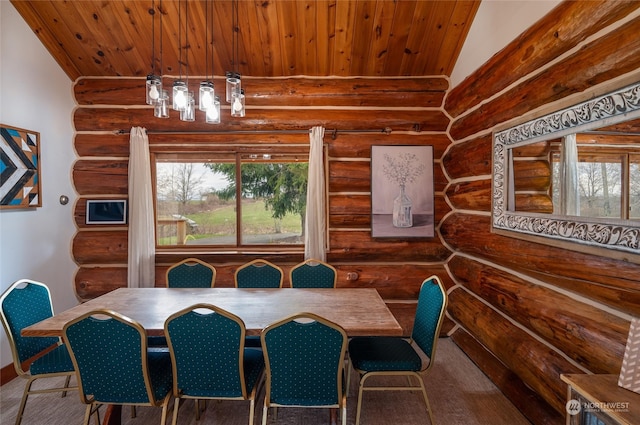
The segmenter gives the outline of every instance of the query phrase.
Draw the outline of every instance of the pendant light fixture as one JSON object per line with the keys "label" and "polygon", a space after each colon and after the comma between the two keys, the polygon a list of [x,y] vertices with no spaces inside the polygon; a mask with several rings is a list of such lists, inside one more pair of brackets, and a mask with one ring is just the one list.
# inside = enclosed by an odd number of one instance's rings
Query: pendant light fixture
{"label": "pendant light fixture", "polygon": [[199,110],[206,111],[213,104],[214,94],[214,86],[212,81],[208,79],[209,73],[208,74],[209,58],[209,24],[210,26],[209,17],[209,10],[210,2],[207,0],[205,3],[205,80],[200,83],[199,94]]}
{"label": "pendant light fixture", "polygon": [[184,110],[180,111],[180,119],[183,121],[195,121],[195,111],[196,107],[195,104],[194,91],[188,91],[186,104]]}
{"label": "pendant light fixture", "polygon": [[189,28],[188,22],[189,6],[189,1],[185,0],[185,73],[185,77],[186,81],[185,84],[187,91],[186,96],[187,94],[185,108],[180,111],[180,119],[183,121],[195,121],[195,108],[196,110],[194,92],[188,90],[189,84],[188,85],[189,79],[188,75],[189,69],[189,42],[188,38]]}
{"label": "pendant light fixture", "polygon": [[160,99],[158,101],[154,106],[154,116],[158,118],[169,118],[169,94],[167,89],[163,89],[161,93]]}
{"label": "pendant light fixture", "polygon": [[199,95],[199,110],[205,111],[213,105],[214,93],[214,86],[212,82],[208,80],[200,82]]}
{"label": "pendant light fixture", "polygon": [[152,17],[152,51],[151,60],[152,64],[151,69],[151,73],[147,75],[146,82],[146,103],[149,105],[154,105],[161,99],[162,93],[162,79],[156,73],[155,42],[155,0],[152,0],[152,7],[149,11]]}
{"label": "pendant light fixture", "polygon": [[[213,124],[220,123],[220,104],[219,99],[215,94],[213,79],[214,68],[213,63],[214,56],[213,49],[214,42],[213,37],[214,9],[213,0],[206,0],[205,7],[205,43],[206,47],[205,54],[205,81],[200,82],[199,97],[199,109],[205,112],[205,122]],[[208,70],[209,64],[209,47],[211,50],[211,77],[209,80],[209,74]],[[211,36],[209,44],[209,32]]]}
{"label": "pendant light fixture", "polygon": [[231,116],[236,117],[245,117],[245,100],[244,89],[240,89],[239,92],[235,92],[232,94],[231,111]]}
{"label": "pendant light fixture", "polygon": [[232,0],[232,52],[233,60],[232,58],[233,71],[227,72],[226,75],[226,101],[231,104],[231,115],[235,117],[245,117],[245,109],[244,92],[241,86],[241,76],[238,70],[238,54],[239,44],[238,39],[239,35],[238,0]]}
{"label": "pendant light fixture", "polygon": [[182,1],[178,0],[178,36],[179,58],[179,79],[174,81],[173,85],[172,96],[173,101],[172,104],[173,109],[180,112],[184,111],[187,106],[188,100],[188,87],[185,81],[182,80],[182,50],[183,52],[182,43]]}
{"label": "pendant light fixture", "polygon": [[[173,109],[180,112],[180,121],[195,121],[197,108],[205,113],[205,122],[212,124],[220,123],[221,117],[220,97],[215,94],[213,79],[214,73],[214,45],[213,26],[215,21],[213,0],[205,0],[206,9],[205,40],[205,79],[200,84],[196,100],[196,93],[189,91],[189,42],[188,38],[189,28],[189,0],[178,0],[178,61],[179,77],[173,83],[172,90],[162,89],[162,75],[158,76],[155,69],[155,13],[160,12],[160,41],[159,46],[160,54],[160,75],[163,71],[163,6],[160,0],[158,10],[155,9],[155,0],[152,0],[152,8],[149,12],[152,16],[152,72],[147,76],[146,87],[146,102],[154,107],[154,116],[160,118],[169,118],[169,110]],[[235,70],[232,75],[237,75],[237,84],[232,91],[232,116],[239,117],[244,116],[244,92],[240,89],[239,76]],[[233,38],[234,42],[233,65],[237,64],[237,18],[238,14],[237,0],[233,0],[234,31]],[[184,78],[182,68],[184,64],[185,69]],[[211,62],[208,61],[211,54]]]}
{"label": "pendant light fixture", "polygon": [[[241,90],[241,75],[234,71],[227,71],[226,74],[226,100],[228,103],[232,103],[233,94]],[[235,63],[235,59],[231,59],[234,61]]]}
{"label": "pendant light fixture", "polygon": [[214,95],[213,105],[206,110],[205,117],[206,123],[213,124],[220,124],[220,110],[221,106],[220,101],[220,96]]}
{"label": "pendant light fixture", "polygon": [[[162,88],[160,96],[158,100],[154,106],[154,116],[160,118],[169,118],[169,93],[167,89]],[[160,0],[159,5],[158,11],[160,15],[159,20],[160,27],[159,30],[160,34],[159,41],[160,65],[160,80],[162,83],[163,65],[163,11],[162,0]]]}

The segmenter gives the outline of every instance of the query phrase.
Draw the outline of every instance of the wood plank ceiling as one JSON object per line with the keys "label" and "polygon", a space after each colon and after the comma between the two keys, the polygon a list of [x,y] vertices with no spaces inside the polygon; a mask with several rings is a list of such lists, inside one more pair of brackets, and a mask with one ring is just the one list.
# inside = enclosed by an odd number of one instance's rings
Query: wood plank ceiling
{"label": "wood plank ceiling", "polygon": [[[82,1],[40,0],[34,1],[10,0],[13,5],[67,74],[73,80],[82,76],[145,76],[152,71],[152,51],[155,46],[155,73],[170,76],[222,76],[226,71],[237,70],[244,76],[264,77],[311,76],[407,76],[450,75],[457,59],[481,0],[434,1],[407,0],[238,0],[236,15],[231,0],[122,0]],[[233,63],[234,42],[233,31],[235,14],[237,22],[237,67]]]}

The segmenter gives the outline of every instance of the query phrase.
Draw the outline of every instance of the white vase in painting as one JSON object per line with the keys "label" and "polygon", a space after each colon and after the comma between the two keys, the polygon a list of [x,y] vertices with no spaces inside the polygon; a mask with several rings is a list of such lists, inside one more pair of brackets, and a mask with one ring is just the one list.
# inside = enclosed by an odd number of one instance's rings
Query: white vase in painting
{"label": "white vase in painting", "polygon": [[400,192],[398,196],[394,199],[393,212],[393,227],[404,228],[411,227],[413,226],[412,213],[412,202],[410,198],[405,194],[405,185],[400,185]]}

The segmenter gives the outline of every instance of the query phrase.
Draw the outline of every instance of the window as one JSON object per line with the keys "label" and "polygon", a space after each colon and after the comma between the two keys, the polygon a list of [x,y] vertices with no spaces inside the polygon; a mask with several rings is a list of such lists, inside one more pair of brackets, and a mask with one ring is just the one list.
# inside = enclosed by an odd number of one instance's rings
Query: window
{"label": "window", "polygon": [[[580,216],[599,218],[640,219],[640,155],[632,154],[621,148],[616,151],[580,146],[578,152],[578,160],[577,167]],[[560,153],[555,150],[552,154],[553,170],[552,190],[553,195],[554,211],[559,211],[559,175]]]}
{"label": "window", "polygon": [[305,216],[308,170],[308,146],[291,148],[285,151],[281,147],[263,148],[258,151],[242,148],[232,152],[155,153],[155,190],[157,227],[155,244],[160,248],[181,247],[207,247],[211,249],[252,248],[282,246],[303,249],[304,237],[303,233]]}

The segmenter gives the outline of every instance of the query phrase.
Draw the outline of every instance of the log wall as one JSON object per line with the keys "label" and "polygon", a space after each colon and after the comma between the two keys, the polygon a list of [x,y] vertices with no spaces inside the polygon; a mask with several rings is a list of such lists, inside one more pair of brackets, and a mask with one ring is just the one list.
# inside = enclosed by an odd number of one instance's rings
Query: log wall
{"label": "log wall", "polygon": [[[445,109],[453,117],[450,129],[452,144],[441,160],[450,182],[444,193],[453,210],[440,223],[441,236],[454,253],[446,264],[454,285],[450,290],[449,317],[458,325],[451,336],[534,424],[565,422],[566,385],[559,379],[562,372],[619,374],[631,317],[640,315],[640,265],[615,255],[586,254],[563,247],[538,244],[530,240],[491,233],[491,133],[525,116],[536,115],[535,109],[555,110],[554,104],[570,101],[568,97],[585,96],[640,79],[640,2],[597,1],[562,3],[447,94]],[[530,194],[516,199],[517,210],[544,211],[552,207],[545,195],[549,167],[542,159],[546,145],[538,144],[515,154],[520,173],[528,178],[516,189]]]}
{"label": "log wall", "polygon": [[[195,123],[183,123],[173,114],[169,120],[154,119],[151,109],[142,103],[144,79],[79,79],[73,87],[78,105],[74,114],[76,161],[72,174],[79,197],[74,210],[78,230],[71,247],[78,267],[75,280],[76,296],[84,301],[126,284],[127,226],[85,226],[83,205],[87,199],[120,198],[127,195],[128,131],[132,125],[149,129],[152,149],[161,150],[168,142],[189,145],[197,152],[198,146],[218,141],[256,145],[307,143],[309,136],[297,134],[256,134],[261,131],[304,130],[323,124],[329,156],[329,209],[330,251],[327,258],[338,270],[338,287],[376,287],[408,333],[411,328],[418,288],[423,278],[435,273],[444,279],[450,298],[446,331],[534,424],[563,424],[566,387],[560,380],[560,373],[619,373],[630,317],[640,314],[640,267],[637,262],[585,253],[491,233],[492,132],[510,121],[576,95],[586,95],[637,73],[640,80],[640,1],[563,2],[452,90],[444,77],[393,79],[243,79],[248,105],[246,118],[232,120],[224,109],[222,125],[205,125],[199,112]],[[424,240],[371,239],[370,218],[370,149],[375,144],[434,145],[436,237]],[[518,153],[522,169],[530,178],[515,203],[529,211],[545,211],[551,207],[545,190],[548,180],[540,149]],[[218,268],[217,286],[231,286],[234,268],[256,256],[207,253],[199,256]],[[167,266],[191,254],[173,252],[157,256],[156,286],[163,286]],[[288,270],[303,254],[273,254],[263,256]],[[357,272],[358,280],[347,280],[347,274]],[[187,131],[208,131],[205,136]]]}
{"label": "log wall", "polygon": [[[373,239],[371,235],[370,154],[372,145],[432,145],[434,149],[435,223],[451,211],[443,196],[448,181],[442,170],[441,158],[450,143],[446,130],[450,119],[443,113],[443,102],[449,84],[445,77],[396,79],[355,78],[351,79],[242,79],[247,95],[247,112],[245,118],[232,119],[224,104],[222,123],[218,125],[205,124],[201,112],[197,111],[196,122],[184,123],[173,110],[169,119],[156,119],[150,107],[143,105],[144,79],[128,78],[82,78],[73,85],[77,105],[73,118],[76,131],[74,143],[78,158],[72,170],[73,182],[79,197],[74,209],[77,231],[72,244],[73,256],[78,266],[75,281],[76,294],[80,300],[87,300],[127,284],[127,226],[87,226],[84,222],[86,199],[126,198],[128,191],[129,130],[133,126],[145,127],[149,133],[150,150],[159,152],[177,145],[188,146],[195,152],[206,144],[208,151],[228,144],[241,144],[263,148],[269,145],[309,144],[308,129],[319,124],[326,128],[325,140],[328,150],[330,250],[326,259],[338,269],[338,287],[376,287],[408,334],[411,328],[419,286],[423,279],[433,274],[440,275],[449,286],[453,283],[446,277],[445,264],[451,253],[439,237],[419,240]],[[234,269],[245,262],[255,259],[256,255],[204,253],[196,255],[218,268],[216,286],[232,286]],[[165,270],[169,265],[194,254],[174,252],[156,255],[156,286],[165,286]],[[303,254],[269,253],[261,256],[283,267],[286,275],[284,286],[288,286],[288,271],[292,265],[303,260]],[[347,280],[347,274],[356,272],[358,280]],[[200,80],[194,77],[189,84],[195,89]],[[225,87],[222,79],[215,79],[216,87]]]}

